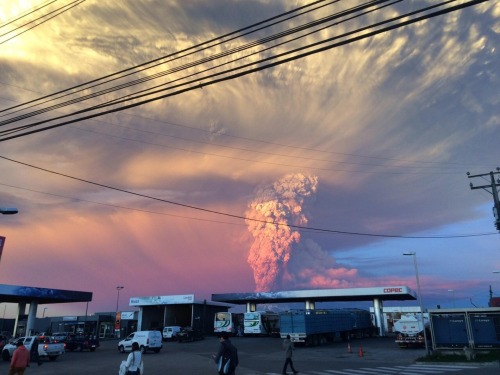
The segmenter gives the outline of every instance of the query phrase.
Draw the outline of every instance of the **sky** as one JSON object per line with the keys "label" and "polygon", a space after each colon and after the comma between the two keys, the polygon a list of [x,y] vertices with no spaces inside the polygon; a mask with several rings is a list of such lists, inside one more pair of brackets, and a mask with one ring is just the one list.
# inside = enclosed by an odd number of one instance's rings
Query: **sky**
{"label": "sky", "polygon": [[[433,2],[403,1],[348,19],[336,18],[321,29],[292,41],[294,34],[278,41],[263,39],[360,5],[352,1],[317,3],[324,6],[313,11],[312,1],[264,0],[190,0],[101,2],[6,0],[0,7],[0,131],[44,121],[58,126],[7,140],[0,137],[0,207],[17,207],[18,215],[0,215],[0,236],[7,237],[0,264],[0,283],[93,292],[87,313],[132,309],[127,300],[141,296],[194,294],[196,300],[210,299],[215,293],[367,287],[405,285],[417,290],[414,260],[402,253],[415,251],[424,308],[487,306],[490,294],[500,298],[500,271],[499,235],[494,225],[492,194],[484,189],[472,190],[469,183],[490,185],[489,177],[468,178],[466,174],[488,174],[500,166],[500,56],[500,3],[489,1],[302,56],[268,67],[266,58],[330,38],[346,42],[339,35],[422,7]],[[158,61],[156,66],[51,100],[45,99],[21,107],[11,108],[152,61]],[[38,317],[46,306],[45,316],[84,315],[86,303],[40,305]],[[308,12],[261,29],[241,29],[303,6]],[[210,79],[207,74],[245,65],[261,69],[235,78],[227,72]],[[137,79],[144,79],[133,86],[108,91],[87,100],[55,105]],[[166,89],[147,103],[131,95],[153,87]],[[170,87],[188,75],[194,77],[183,92]],[[116,110],[105,114],[89,107],[103,103]],[[227,34],[222,44],[192,48]],[[14,316],[15,305],[5,303],[3,316]],[[73,112],[81,110],[96,116],[83,120]],[[54,117],[65,115],[76,121],[65,125]],[[117,97],[132,105],[124,110]]]}

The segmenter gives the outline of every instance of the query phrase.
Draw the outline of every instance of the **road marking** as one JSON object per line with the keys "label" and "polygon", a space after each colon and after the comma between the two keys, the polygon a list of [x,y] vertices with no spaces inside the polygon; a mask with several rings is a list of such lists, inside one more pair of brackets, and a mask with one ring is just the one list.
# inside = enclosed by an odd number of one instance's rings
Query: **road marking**
{"label": "road marking", "polygon": [[[412,364],[414,365],[401,366],[383,367],[348,369],[335,370],[331,369],[320,371],[300,371],[300,374],[305,375],[388,375],[392,374],[405,375],[419,375],[442,374],[460,371],[466,369],[477,369],[477,366],[449,365],[430,365]],[[279,373],[269,372],[265,375],[282,375]]]}

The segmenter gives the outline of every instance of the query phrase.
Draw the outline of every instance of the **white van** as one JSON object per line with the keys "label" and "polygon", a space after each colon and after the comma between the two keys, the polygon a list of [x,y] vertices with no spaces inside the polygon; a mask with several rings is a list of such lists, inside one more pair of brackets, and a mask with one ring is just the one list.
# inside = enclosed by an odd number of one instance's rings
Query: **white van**
{"label": "white van", "polygon": [[177,336],[177,334],[181,331],[181,327],[179,326],[165,326],[163,330],[163,339],[166,340],[175,340]]}
{"label": "white van", "polygon": [[149,351],[153,351],[157,354],[162,348],[162,335],[160,331],[138,331],[132,333],[123,340],[118,343],[118,350],[123,353],[124,352],[128,352],[132,350],[132,343],[137,342],[142,353]]}

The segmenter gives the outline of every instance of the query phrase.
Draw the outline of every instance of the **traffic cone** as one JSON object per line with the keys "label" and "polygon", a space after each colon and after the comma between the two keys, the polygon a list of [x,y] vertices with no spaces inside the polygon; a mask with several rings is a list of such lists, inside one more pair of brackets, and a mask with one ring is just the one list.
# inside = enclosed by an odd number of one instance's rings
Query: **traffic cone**
{"label": "traffic cone", "polygon": [[347,350],[348,348],[348,353],[352,353],[351,345],[349,341],[348,345]]}
{"label": "traffic cone", "polygon": [[359,357],[363,357],[364,355],[362,346],[360,346],[359,353]]}

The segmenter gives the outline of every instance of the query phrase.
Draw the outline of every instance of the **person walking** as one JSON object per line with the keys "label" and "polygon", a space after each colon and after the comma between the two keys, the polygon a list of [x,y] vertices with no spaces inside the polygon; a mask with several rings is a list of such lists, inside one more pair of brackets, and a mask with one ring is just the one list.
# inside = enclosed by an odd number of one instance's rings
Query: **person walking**
{"label": "person walking", "polygon": [[140,350],[138,342],[132,342],[132,351],[128,356],[125,364],[126,370],[126,375],[141,375],[143,370],[143,361],[142,354]]}
{"label": "person walking", "polygon": [[[40,342],[38,337],[36,335],[33,339],[30,350],[30,360],[32,361],[36,361],[38,365],[39,366],[43,364],[43,363],[40,358],[39,353],[39,346]],[[44,340],[46,339],[41,339]]]}
{"label": "person walking", "polygon": [[15,375],[13,374],[23,375],[25,371],[26,367],[29,367],[30,357],[30,353],[24,345],[22,339],[16,342],[17,349],[15,350],[11,359],[8,375]]}
{"label": "person walking", "polygon": [[298,374],[298,371],[295,370],[292,359],[294,349],[294,345],[289,334],[283,341],[283,348],[285,351],[285,358],[286,358],[282,373],[285,375],[287,374],[287,369],[289,364],[293,372],[293,374]]}
{"label": "person walking", "polygon": [[[213,355],[213,358],[218,367],[219,375],[235,375],[235,370],[239,363],[237,349],[232,343],[229,338],[229,334],[226,332],[222,332],[219,337],[220,343],[219,349],[216,355]],[[226,365],[229,360],[229,364],[227,367]]]}

